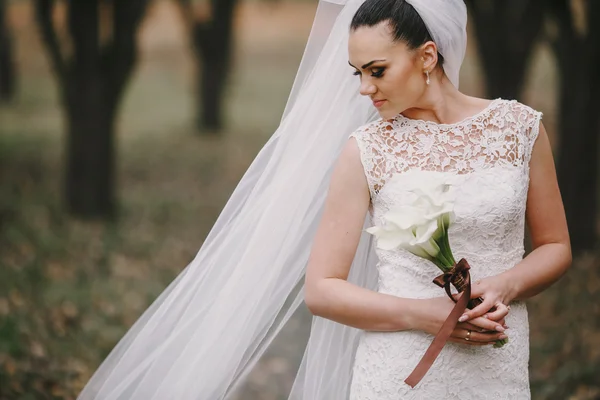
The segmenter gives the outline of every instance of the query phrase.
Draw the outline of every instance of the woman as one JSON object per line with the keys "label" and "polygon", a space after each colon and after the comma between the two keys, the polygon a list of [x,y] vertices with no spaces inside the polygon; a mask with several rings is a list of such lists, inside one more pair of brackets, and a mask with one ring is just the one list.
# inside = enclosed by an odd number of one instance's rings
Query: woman
{"label": "woman", "polygon": [[[527,374],[527,322],[525,306],[518,300],[531,296],[558,279],[570,262],[568,236],[547,138],[538,113],[513,101],[473,99],[458,92],[458,74],[466,46],[466,9],[460,0],[333,0],[321,1],[299,73],[280,126],[239,184],[195,259],[131,328],[88,383],[79,399],[224,399],[236,389],[275,336],[304,299],[314,314],[311,335],[290,398],[307,400],[368,399],[486,399],[529,398]],[[375,252],[373,238],[362,229],[381,222],[382,213],[401,200],[411,184],[443,172],[452,178],[461,194],[456,203],[456,220],[451,232],[455,255],[468,257],[475,280],[473,295],[485,298],[483,305],[465,314],[431,370],[414,389],[403,383],[453,306],[431,282],[434,267],[401,250]],[[526,213],[536,250],[522,261],[523,224]],[[503,349],[493,349],[489,344],[508,334],[510,341]],[[392,176],[416,178],[386,186]],[[301,286],[306,271],[306,287]]]}
{"label": "woman", "polygon": [[[427,20],[426,2],[412,1],[366,0],[353,18],[349,43],[350,63],[361,80],[360,93],[371,98],[382,118],[353,132],[337,163],[307,271],[306,302],[314,314],[365,330],[357,350],[350,399],[530,399],[528,372],[528,321],[523,300],[538,293],[563,275],[571,260],[568,233],[550,148],[540,113],[514,101],[476,99],[460,93],[452,80],[457,77],[445,73],[447,49],[428,33],[429,24],[449,24],[453,41],[460,41],[467,13],[462,1],[428,2],[446,22]],[[402,249],[378,250],[379,291],[371,292],[345,282],[361,232],[364,214],[370,209],[375,223],[381,224],[387,211],[410,200],[410,192],[422,183],[442,176],[457,187],[456,220],[449,232],[453,251],[471,262],[473,279],[479,279],[472,292],[485,302],[462,317],[432,369],[414,389],[403,382],[419,361],[454,305],[430,280],[438,274],[435,265]],[[528,223],[535,251],[522,260],[525,217]],[[435,3],[450,4],[455,13],[443,13]],[[495,341],[510,338],[509,344],[498,350],[492,346]]]}

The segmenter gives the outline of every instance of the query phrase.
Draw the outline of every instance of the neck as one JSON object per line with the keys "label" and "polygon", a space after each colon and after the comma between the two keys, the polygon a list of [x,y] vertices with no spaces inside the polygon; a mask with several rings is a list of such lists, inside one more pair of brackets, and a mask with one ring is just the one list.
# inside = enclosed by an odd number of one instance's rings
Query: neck
{"label": "neck", "polygon": [[441,124],[450,124],[458,122],[478,112],[487,105],[487,101],[468,96],[460,92],[440,70],[431,80],[424,93],[417,101],[415,106],[406,110],[402,113],[406,118],[430,121]]}

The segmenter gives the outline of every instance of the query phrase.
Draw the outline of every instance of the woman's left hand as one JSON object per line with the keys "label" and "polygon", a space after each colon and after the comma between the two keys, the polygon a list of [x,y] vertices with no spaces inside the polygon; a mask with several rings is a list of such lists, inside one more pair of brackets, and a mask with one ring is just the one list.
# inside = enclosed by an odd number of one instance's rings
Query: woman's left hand
{"label": "woman's left hand", "polygon": [[508,315],[510,308],[511,297],[508,285],[501,276],[493,276],[478,281],[472,284],[471,295],[472,299],[480,297],[483,299],[483,303],[471,310],[466,310],[464,314],[460,317],[459,322],[464,322],[479,317],[483,317],[495,321],[499,321],[503,319]]}

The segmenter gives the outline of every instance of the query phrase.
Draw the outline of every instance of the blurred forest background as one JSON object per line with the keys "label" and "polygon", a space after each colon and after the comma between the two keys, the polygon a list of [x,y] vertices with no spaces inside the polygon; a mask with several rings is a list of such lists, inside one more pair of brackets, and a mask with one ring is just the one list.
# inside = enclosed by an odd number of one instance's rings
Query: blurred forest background
{"label": "blurred forest background", "polygon": [[[287,100],[317,6],[317,0],[85,0],[0,0],[0,399],[74,399],[97,366],[148,305],[192,259],[241,176],[270,135],[275,131]],[[532,351],[530,373],[534,399],[600,399],[600,271],[598,193],[600,116],[600,0],[469,0],[469,49],[461,74],[461,90],[474,96],[516,98],[542,112],[553,145],[575,253],[574,266],[559,284],[529,301]],[[286,399],[310,332],[310,315],[302,306],[239,391],[238,399]]]}

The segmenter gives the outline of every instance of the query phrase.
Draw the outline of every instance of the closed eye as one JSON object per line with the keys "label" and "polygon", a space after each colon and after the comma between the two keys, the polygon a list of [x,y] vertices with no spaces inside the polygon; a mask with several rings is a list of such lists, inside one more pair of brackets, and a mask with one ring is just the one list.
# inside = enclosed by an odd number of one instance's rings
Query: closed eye
{"label": "closed eye", "polygon": [[[377,78],[382,77],[385,70],[386,69],[382,67],[380,68],[372,68],[372,72],[371,76]],[[362,75],[360,71],[356,70],[355,71],[353,74],[353,75],[358,76]]]}
{"label": "closed eye", "polygon": [[372,76],[375,77],[379,77],[383,76],[384,70],[385,72],[385,68],[373,68],[372,71]]}

